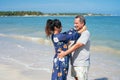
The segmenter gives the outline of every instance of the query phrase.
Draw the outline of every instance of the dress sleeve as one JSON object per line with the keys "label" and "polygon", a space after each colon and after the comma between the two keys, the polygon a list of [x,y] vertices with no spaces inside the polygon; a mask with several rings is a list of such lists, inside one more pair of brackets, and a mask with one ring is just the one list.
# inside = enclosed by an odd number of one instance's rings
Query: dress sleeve
{"label": "dress sleeve", "polygon": [[75,40],[79,38],[81,34],[77,33],[77,31],[70,29],[72,30],[66,31],[68,32],[60,33],[62,34],[58,37],[59,41],[64,41]]}

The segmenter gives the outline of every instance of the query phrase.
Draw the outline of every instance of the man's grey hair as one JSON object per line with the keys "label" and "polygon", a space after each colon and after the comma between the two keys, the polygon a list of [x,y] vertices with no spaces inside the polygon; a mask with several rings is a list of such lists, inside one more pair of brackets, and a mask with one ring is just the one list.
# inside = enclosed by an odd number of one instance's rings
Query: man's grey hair
{"label": "man's grey hair", "polygon": [[81,15],[77,15],[75,18],[80,18],[80,22],[85,24],[84,25],[87,23],[86,22],[85,17]]}

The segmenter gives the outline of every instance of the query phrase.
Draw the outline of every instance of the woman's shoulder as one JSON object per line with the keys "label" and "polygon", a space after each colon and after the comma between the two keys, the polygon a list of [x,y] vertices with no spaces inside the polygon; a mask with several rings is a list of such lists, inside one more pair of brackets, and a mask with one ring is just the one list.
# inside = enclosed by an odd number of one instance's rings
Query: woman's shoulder
{"label": "woman's shoulder", "polygon": [[53,34],[53,38],[54,42],[57,42],[62,38],[63,34],[64,33],[61,33],[57,34]]}

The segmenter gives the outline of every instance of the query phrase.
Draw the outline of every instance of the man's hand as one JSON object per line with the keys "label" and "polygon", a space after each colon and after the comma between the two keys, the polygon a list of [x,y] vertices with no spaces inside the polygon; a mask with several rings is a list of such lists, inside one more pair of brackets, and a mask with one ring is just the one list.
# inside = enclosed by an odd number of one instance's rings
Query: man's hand
{"label": "man's hand", "polygon": [[66,54],[64,51],[60,51],[60,53],[58,55],[59,58],[63,58]]}

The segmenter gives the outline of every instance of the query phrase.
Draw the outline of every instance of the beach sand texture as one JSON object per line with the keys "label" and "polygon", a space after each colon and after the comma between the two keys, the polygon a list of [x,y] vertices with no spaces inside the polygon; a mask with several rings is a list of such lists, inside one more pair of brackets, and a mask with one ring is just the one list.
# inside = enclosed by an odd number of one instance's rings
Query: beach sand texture
{"label": "beach sand texture", "polygon": [[[26,41],[9,38],[4,37],[0,37],[1,41],[0,44],[3,46],[0,46],[0,67],[0,80],[50,80],[51,76],[52,66],[52,60],[54,53],[54,49],[52,45],[47,45],[43,44],[35,43],[31,41]],[[108,52],[104,50],[104,51],[97,49],[96,51],[95,47],[92,46],[91,49],[91,63],[89,75],[89,80],[120,80],[120,68],[119,70],[120,64],[120,56],[119,52],[115,54],[112,52]],[[73,80],[73,79],[70,75],[70,70],[69,68],[68,80]]]}

